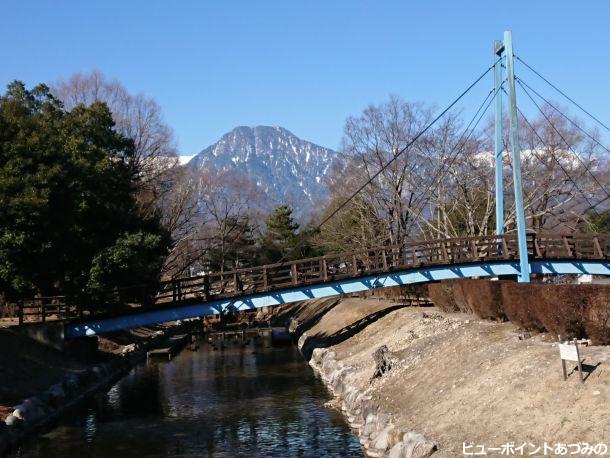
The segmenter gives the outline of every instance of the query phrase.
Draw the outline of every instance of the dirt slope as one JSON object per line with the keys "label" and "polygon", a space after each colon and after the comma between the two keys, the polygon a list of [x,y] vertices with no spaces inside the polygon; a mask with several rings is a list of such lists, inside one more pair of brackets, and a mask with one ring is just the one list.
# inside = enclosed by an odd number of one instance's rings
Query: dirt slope
{"label": "dirt slope", "polygon": [[[391,414],[395,424],[421,433],[440,444],[440,449],[435,456],[462,456],[462,442],[473,442],[495,448],[507,442],[540,444],[547,443],[604,442],[610,446],[610,349],[606,347],[589,347],[583,349],[583,357],[591,372],[582,385],[576,373],[572,373],[567,382],[563,381],[557,346],[544,333],[519,341],[514,324],[479,320],[470,315],[442,313],[433,308],[403,308],[379,314],[381,310],[393,307],[391,303],[348,298],[333,307],[306,333],[321,343],[324,337],[347,333],[353,325],[372,316],[365,327],[358,329],[332,346],[338,359],[356,368],[355,384],[362,390],[367,390],[380,405],[380,410]],[[380,379],[370,382],[374,367],[371,353],[385,343],[394,357],[394,369]]]}

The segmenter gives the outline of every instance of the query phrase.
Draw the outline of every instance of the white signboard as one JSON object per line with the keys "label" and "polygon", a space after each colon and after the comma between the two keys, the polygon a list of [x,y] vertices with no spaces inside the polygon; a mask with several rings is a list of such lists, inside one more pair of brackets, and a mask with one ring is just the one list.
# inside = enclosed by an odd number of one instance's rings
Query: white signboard
{"label": "white signboard", "polygon": [[583,373],[581,361],[579,348],[577,340],[575,338],[573,344],[565,343],[561,343],[561,339],[558,335],[560,355],[562,365],[564,380],[567,380],[567,375],[566,361],[577,362],[578,366],[578,369],[581,381],[584,383]]}
{"label": "white signboard", "polygon": [[570,344],[563,344],[559,344],[560,355],[561,359],[571,361],[578,362],[579,360],[577,349],[576,345]]}

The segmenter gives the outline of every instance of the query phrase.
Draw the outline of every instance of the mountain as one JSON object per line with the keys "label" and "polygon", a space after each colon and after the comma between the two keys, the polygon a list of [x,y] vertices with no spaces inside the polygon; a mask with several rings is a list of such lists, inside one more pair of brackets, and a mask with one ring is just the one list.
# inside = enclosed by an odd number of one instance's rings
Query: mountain
{"label": "mountain", "polygon": [[286,129],[278,126],[262,126],[250,127],[240,126],[225,135],[216,143],[203,150],[189,161],[187,165],[200,169],[204,174],[206,168],[213,167],[219,170],[233,170],[248,176],[265,195],[270,204],[275,205],[286,203],[292,206],[297,216],[303,219],[311,214],[315,204],[326,198],[326,190],[323,179],[330,170],[333,161],[338,160],[337,152],[301,139]]}

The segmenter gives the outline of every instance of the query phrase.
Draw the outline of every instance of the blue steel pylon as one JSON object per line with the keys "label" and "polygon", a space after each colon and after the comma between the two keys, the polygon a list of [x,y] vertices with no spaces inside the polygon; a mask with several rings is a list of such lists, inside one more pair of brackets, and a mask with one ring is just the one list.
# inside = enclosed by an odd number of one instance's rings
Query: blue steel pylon
{"label": "blue steel pylon", "polygon": [[507,74],[509,105],[509,120],[512,151],[514,194],[520,264],[520,274],[518,278],[518,282],[530,282],[530,268],[528,256],[525,214],[523,200],[520,146],[518,131],[514,67],[514,56],[511,31],[504,31],[504,42],[496,42],[494,46],[494,81],[496,102],[495,107],[495,166],[496,202],[496,234],[502,234],[504,229],[503,191],[502,174],[502,153],[503,149],[502,132],[502,115],[501,92],[502,78],[501,63],[498,58],[505,54]]}

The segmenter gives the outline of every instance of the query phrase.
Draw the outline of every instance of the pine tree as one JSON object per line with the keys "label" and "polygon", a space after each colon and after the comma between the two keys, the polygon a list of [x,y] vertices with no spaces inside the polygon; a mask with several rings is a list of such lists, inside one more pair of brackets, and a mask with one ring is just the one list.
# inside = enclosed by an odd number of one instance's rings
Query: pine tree
{"label": "pine tree", "polygon": [[299,225],[292,217],[292,209],[286,205],[280,205],[272,212],[266,220],[266,227],[259,241],[260,247],[260,256],[259,260],[261,264],[267,264],[277,262],[281,259],[295,259],[300,257],[299,254],[302,250],[295,250],[299,242],[300,238],[297,232]]}

